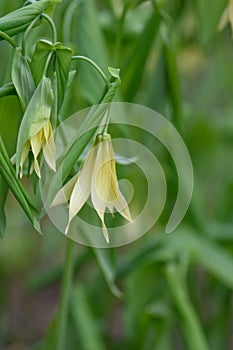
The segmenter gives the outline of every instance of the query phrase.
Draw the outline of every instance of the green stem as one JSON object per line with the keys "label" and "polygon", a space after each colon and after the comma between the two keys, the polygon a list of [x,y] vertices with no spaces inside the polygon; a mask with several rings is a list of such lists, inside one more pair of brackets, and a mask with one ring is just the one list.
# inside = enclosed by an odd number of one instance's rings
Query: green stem
{"label": "green stem", "polygon": [[24,34],[22,42],[22,52],[25,57],[26,51],[26,41],[29,34],[33,28],[34,26],[41,17],[45,19],[49,24],[51,28],[53,36],[53,43],[56,43],[57,39],[57,32],[56,27],[53,20],[47,15],[47,14],[43,13],[39,15],[38,15],[31,23],[28,27]]}
{"label": "green stem", "polygon": [[61,289],[61,295],[59,308],[58,315],[56,341],[56,350],[63,350],[67,348],[66,345],[67,331],[68,315],[70,300],[72,286],[72,282],[74,267],[74,251],[75,243],[71,240],[67,238],[66,250],[64,270],[63,275]]}
{"label": "green stem", "polygon": [[187,291],[187,287],[184,280],[180,274],[180,270],[175,264],[169,263],[166,267],[165,272],[167,281],[173,300],[173,302],[179,312],[181,327],[187,346],[188,350],[208,350],[208,346],[205,338],[204,333],[199,320],[191,303],[189,299]]}
{"label": "green stem", "polygon": [[82,60],[92,65],[100,75],[108,86],[109,83],[108,80],[105,74],[102,70],[94,61],[89,58],[85,56],[81,56],[77,55],[79,56],[74,56],[73,55],[72,60]]}
{"label": "green stem", "polygon": [[53,34],[53,43],[56,43],[57,41],[57,30],[54,22],[51,17],[44,13],[43,12],[42,16],[45,20],[46,19],[50,26]]}
{"label": "green stem", "polygon": [[1,31],[0,32],[0,36],[6,40],[7,40],[7,42],[15,48],[17,47],[17,45],[15,41],[8,35],[5,33]]}
{"label": "green stem", "polygon": [[119,60],[120,52],[122,44],[123,35],[124,31],[124,27],[126,15],[127,13],[128,7],[125,3],[124,8],[122,14],[120,18],[118,30],[117,34],[118,33],[116,41],[115,49],[114,60],[116,66],[119,65]]}
{"label": "green stem", "polygon": [[26,41],[29,34],[36,23],[40,17],[42,15],[38,15],[30,24],[26,30],[23,36],[22,43],[22,52],[23,56],[26,56]]}
{"label": "green stem", "polygon": [[47,58],[43,72],[43,73],[42,75],[46,77],[47,76],[48,76],[50,66],[50,62],[53,56],[53,53],[55,52],[51,51],[50,51]]}

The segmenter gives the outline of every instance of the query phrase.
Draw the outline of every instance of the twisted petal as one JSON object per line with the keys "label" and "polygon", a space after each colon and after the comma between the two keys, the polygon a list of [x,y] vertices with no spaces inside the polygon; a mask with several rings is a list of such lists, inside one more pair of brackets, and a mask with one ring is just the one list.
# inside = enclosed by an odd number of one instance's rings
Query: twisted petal
{"label": "twisted petal", "polygon": [[119,213],[126,219],[131,222],[132,222],[132,220],[130,212],[128,206],[128,204],[124,197],[120,191],[119,189],[118,191],[118,197],[116,201],[114,202],[114,206]]}
{"label": "twisted petal", "polygon": [[54,171],[56,171],[56,147],[54,141],[53,135],[52,133],[52,129],[50,121],[48,121],[48,122],[44,127],[43,129],[44,131],[45,144],[43,148],[43,151],[44,157],[49,167]]}
{"label": "twisted petal", "polygon": [[26,143],[23,148],[21,157],[20,162],[20,178],[24,177],[23,176],[23,166],[26,159],[28,155],[30,148],[30,143],[29,141],[27,142]]}
{"label": "twisted petal", "polygon": [[92,147],[89,152],[82,168],[80,172],[76,183],[75,184],[71,194],[70,200],[69,211],[69,217],[68,224],[66,228],[65,233],[66,234],[68,233],[69,227],[71,221],[74,217],[81,209],[87,200],[90,194],[91,190],[91,178],[93,170],[93,168],[95,163],[96,147]]}
{"label": "twisted petal", "polygon": [[39,178],[41,178],[40,169],[40,167],[37,158],[41,150],[43,145],[44,139],[43,129],[41,129],[37,134],[32,137],[31,136],[30,142],[32,151],[34,158],[34,167],[35,171]]}
{"label": "twisted petal", "polygon": [[32,137],[31,137],[30,141],[31,147],[34,157],[35,158],[37,158],[42,148],[44,140],[44,136],[42,128],[39,132]]}
{"label": "twisted petal", "polygon": [[54,199],[51,205],[51,207],[53,207],[64,203],[69,201],[71,194],[73,190],[74,186],[78,179],[79,173],[73,177],[59,190]]}

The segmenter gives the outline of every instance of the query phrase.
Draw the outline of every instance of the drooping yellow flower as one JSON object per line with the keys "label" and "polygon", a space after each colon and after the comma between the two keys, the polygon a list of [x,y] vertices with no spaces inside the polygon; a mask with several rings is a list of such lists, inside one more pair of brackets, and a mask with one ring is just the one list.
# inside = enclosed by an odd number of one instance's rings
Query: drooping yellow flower
{"label": "drooping yellow flower", "polygon": [[56,149],[53,136],[52,129],[50,121],[46,121],[48,122],[34,135],[27,141],[23,148],[20,163],[20,177],[24,176],[23,175],[23,166],[28,156],[30,148],[33,154],[34,158],[33,163],[29,172],[32,173],[34,169],[39,178],[41,177],[39,164],[37,158],[42,149],[45,160],[50,168],[56,172]]}
{"label": "drooping yellow flower", "polygon": [[229,22],[231,26],[232,34],[233,32],[233,0],[229,0],[228,4],[225,9],[221,17],[218,25],[218,29],[219,31],[223,30],[228,23]]}
{"label": "drooping yellow flower", "polygon": [[107,242],[109,242],[109,238],[107,228],[104,221],[104,215],[107,208],[112,214],[115,208],[124,218],[131,222],[132,221],[127,201],[126,200],[120,191],[117,179],[115,161],[111,138],[109,134],[101,134],[96,136],[96,141],[90,150],[80,172],[74,177],[58,192],[53,201],[52,206],[58,205],[70,200],[69,207],[69,218],[65,233],[68,233],[70,223],[75,216],[81,209],[89,197],[90,195],[94,207],[101,220],[103,233]]}
{"label": "drooping yellow flower", "polygon": [[40,178],[40,167],[37,158],[42,149],[43,151],[44,157],[47,163],[52,170],[56,171],[56,152],[51,123],[51,116],[54,99],[51,80],[49,78],[43,77],[37,87],[27,107],[21,122],[19,130],[16,151],[16,172],[20,174],[21,178],[23,175],[23,166],[31,149],[34,159],[30,172],[35,171]]}

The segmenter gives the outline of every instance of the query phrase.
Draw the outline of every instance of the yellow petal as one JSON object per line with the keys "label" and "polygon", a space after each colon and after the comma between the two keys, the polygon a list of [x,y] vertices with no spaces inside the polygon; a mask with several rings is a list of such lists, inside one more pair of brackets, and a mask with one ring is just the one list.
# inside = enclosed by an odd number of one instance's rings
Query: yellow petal
{"label": "yellow petal", "polygon": [[93,191],[97,191],[97,196],[103,201],[107,203],[116,200],[117,179],[116,174],[112,172],[112,169],[115,169],[115,164],[114,155],[111,144],[111,140],[102,141],[98,146],[95,168],[93,174],[93,178],[92,183]]}
{"label": "yellow petal", "polygon": [[69,218],[65,233],[66,235],[68,232],[70,223],[72,220],[81,209],[87,200],[90,194],[90,188],[88,185],[88,179],[85,181],[81,173],[80,174],[76,183],[72,191],[70,199],[69,212]]}
{"label": "yellow petal", "polygon": [[27,141],[23,148],[20,162],[20,178],[24,177],[23,176],[23,167],[24,163],[27,158],[30,148],[30,144],[28,140],[28,143]]}
{"label": "yellow petal", "polygon": [[67,200],[69,200],[75,184],[78,178],[79,174],[79,173],[73,177],[59,190],[54,199],[50,207],[53,207],[64,203],[69,201]]}
{"label": "yellow petal", "polygon": [[40,168],[37,158],[34,158],[34,169],[38,177],[41,178]]}
{"label": "yellow petal", "polygon": [[132,220],[131,215],[129,210],[127,201],[126,200],[120,191],[119,189],[118,192],[118,197],[116,201],[115,201],[113,205],[122,216],[129,221],[132,222]]}
{"label": "yellow petal", "polygon": [[67,226],[65,230],[65,234],[69,233],[68,232],[70,223],[75,216],[81,209],[87,200],[90,194],[91,188],[91,178],[95,161],[96,151],[96,147],[92,147],[89,152],[81,170],[77,181],[75,184],[71,194],[70,200],[69,211],[69,218]]}
{"label": "yellow petal", "polygon": [[104,236],[107,243],[109,243],[109,237],[107,228],[104,222],[104,220],[102,220],[102,231]]}
{"label": "yellow petal", "polygon": [[223,30],[228,23],[229,19],[229,7],[227,6],[224,11],[222,15],[221,16],[218,26],[218,30],[221,31]]}
{"label": "yellow petal", "polygon": [[42,148],[44,140],[43,131],[44,130],[40,130],[39,132],[30,139],[31,148],[35,159],[36,158],[37,158]]}
{"label": "yellow petal", "polygon": [[52,134],[48,140],[46,138],[45,144],[43,148],[43,153],[45,160],[50,168],[54,171],[56,172],[56,147],[54,141],[53,136]]}
{"label": "yellow petal", "polygon": [[47,141],[50,137],[52,134],[52,127],[50,121],[48,121],[43,128],[45,140]]}

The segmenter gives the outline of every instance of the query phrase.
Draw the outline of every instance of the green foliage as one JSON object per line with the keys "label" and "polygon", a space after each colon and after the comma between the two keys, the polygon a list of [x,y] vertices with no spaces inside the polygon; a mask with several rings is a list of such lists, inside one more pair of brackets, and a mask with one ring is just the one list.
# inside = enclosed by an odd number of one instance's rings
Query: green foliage
{"label": "green foliage", "polygon": [[26,107],[28,104],[34,92],[35,88],[35,86],[31,71],[28,63],[26,58],[22,55],[21,50],[20,48],[16,48],[13,60],[12,69],[12,81],[16,90],[23,110],[25,111]]}
{"label": "green foliage", "polygon": [[26,30],[26,29],[36,17],[41,15],[43,11],[55,5],[60,2],[62,1],[60,0],[41,0],[38,2],[36,2],[24,7],[14,11],[0,18],[0,31],[4,32],[9,35],[13,36]]}
{"label": "green foliage", "polygon": [[[233,269],[232,249],[232,200],[233,178],[232,152],[233,134],[232,111],[233,76],[231,52],[233,43],[229,31],[217,33],[217,24],[227,1],[222,0],[214,3],[209,0],[184,1],[100,0],[52,0],[28,1],[19,9],[19,2],[3,0],[1,4],[0,33],[1,76],[0,97],[0,234],[2,238],[0,250],[0,275],[2,286],[0,293],[0,322],[1,344],[4,348],[21,346],[26,348],[42,350],[97,350],[101,349],[170,350],[208,350],[231,349]],[[142,144],[155,154],[164,170],[168,187],[168,193],[164,211],[157,223],[140,239],[126,247],[106,249],[82,247],[59,235],[56,229],[44,216],[58,190],[78,169],[85,151],[92,142],[96,131],[105,127],[108,104],[116,98],[120,101],[142,104],[160,111],[174,124],[185,141],[191,155],[195,178],[194,193],[190,207],[181,225],[170,235],[165,234],[166,225],[176,198],[177,180],[176,169],[166,149],[157,143],[151,135],[136,128],[127,128],[111,125],[111,131],[114,137],[125,135],[133,140],[140,139]],[[42,203],[36,175],[18,178],[21,157],[24,146],[50,119],[53,129],[83,106],[92,106],[74,137],[57,160],[57,170],[52,179],[43,179],[48,190],[46,203]],[[127,167],[117,164],[119,179],[126,174],[135,186],[132,206],[136,213],[143,206],[148,193],[140,174],[128,161]],[[89,207],[79,215],[91,224],[93,217]],[[44,236],[28,235],[33,226],[40,234],[43,227]],[[29,325],[33,324],[30,336],[24,334]],[[14,312],[22,324],[13,324]],[[32,157],[30,149],[28,163],[28,176]],[[16,167],[10,157],[16,153]],[[54,12],[54,20],[44,14]],[[48,23],[52,29],[53,36],[47,29]],[[68,240],[64,262],[64,246]],[[155,193],[155,202],[160,199]],[[24,212],[30,222],[25,221]]]}

